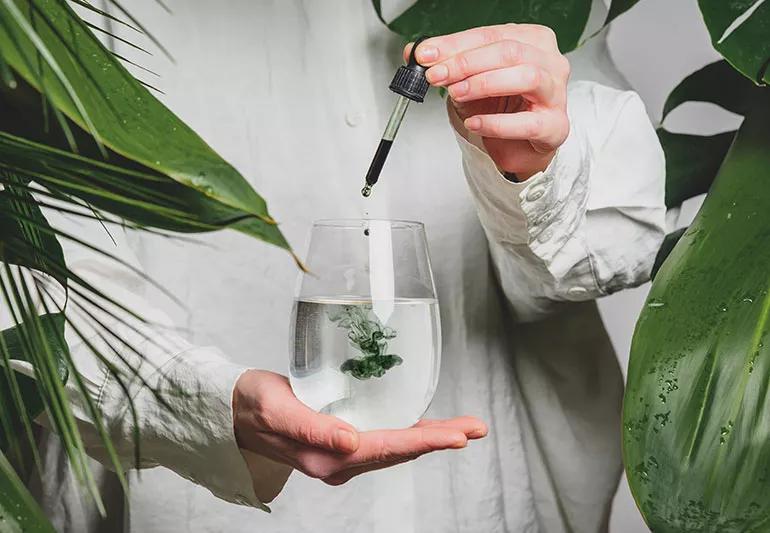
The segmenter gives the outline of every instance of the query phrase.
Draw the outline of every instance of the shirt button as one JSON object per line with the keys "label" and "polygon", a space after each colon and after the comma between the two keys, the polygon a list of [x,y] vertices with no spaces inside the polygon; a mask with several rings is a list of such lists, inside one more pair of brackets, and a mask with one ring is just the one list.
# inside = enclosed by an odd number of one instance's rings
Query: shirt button
{"label": "shirt button", "polygon": [[553,233],[551,229],[547,229],[542,232],[541,232],[537,238],[537,239],[540,243],[544,243],[548,241],[553,237]]}
{"label": "shirt button", "polygon": [[542,215],[543,216],[538,217],[534,223],[537,226],[541,225],[550,221],[553,216],[553,211],[549,211]]}
{"label": "shirt button", "polygon": [[526,197],[527,201],[533,202],[538,200],[544,195],[545,191],[543,187],[532,187],[528,192]]}
{"label": "shirt button", "polygon": [[568,296],[575,297],[583,296],[584,295],[588,292],[586,288],[578,286],[574,286],[574,287],[569,288],[567,292]]}
{"label": "shirt button", "polygon": [[345,115],[345,121],[348,126],[354,128],[358,126],[363,120],[364,116],[361,111],[356,111],[350,110]]}

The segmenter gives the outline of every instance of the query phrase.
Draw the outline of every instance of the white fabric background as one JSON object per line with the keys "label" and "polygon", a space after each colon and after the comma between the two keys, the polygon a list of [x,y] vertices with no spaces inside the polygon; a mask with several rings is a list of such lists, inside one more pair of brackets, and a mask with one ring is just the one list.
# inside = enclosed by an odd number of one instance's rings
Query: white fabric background
{"label": "white fabric background", "polygon": [[[178,60],[176,67],[159,57],[138,57],[141,63],[163,74],[160,80],[144,77],[167,93],[162,99],[251,180],[256,189],[266,196],[287,237],[300,250],[312,219],[383,214],[426,221],[438,283],[472,291],[479,277],[474,269],[486,269],[485,246],[460,170],[459,156],[438,97],[410,111],[383,179],[390,185],[378,188],[372,201],[363,204],[357,191],[393,99],[385,88],[399,58],[400,41],[378,23],[368,1],[322,2],[318,0],[289,1],[170,2],[175,14],[169,17],[149,0],[141,0],[132,8],[162,39]],[[183,299],[189,307],[186,312],[156,298],[197,343],[218,345],[236,362],[286,372],[288,319],[296,271],[286,254],[230,232],[202,239],[217,250],[145,239],[136,243],[140,259],[150,274]],[[339,529],[359,527],[372,532],[409,531],[409,517],[422,512],[415,492],[396,492],[410,484],[410,466],[334,490],[294,475],[286,494],[277,501],[273,517],[220,503],[206,492],[160,469],[142,473],[141,481],[132,485],[132,531],[297,531],[333,521]],[[708,46],[694,2],[645,1],[617,23],[610,40],[617,63],[657,117],[667,92],[681,77],[715,57]],[[622,361],[627,353],[634,319],[647,289],[643,288],[606,299],[599,304]],[[369,501],[371,524],[340,523],[351,495],[373,483],[389,497]],[[576,73],[617,86],[624,82],[606,61],[596,69],[597,41],[573,58]],[[611,531],[629,533],[645,530],[626,491],[621,488]],[[465,376],[443,373],[439,396],[479,385]],[[467,463],[506,444],[506,434],[498,434],[491,443],[470,452],[463,461]],[[692,117],[675,117],[684,126],[696,124]]]}

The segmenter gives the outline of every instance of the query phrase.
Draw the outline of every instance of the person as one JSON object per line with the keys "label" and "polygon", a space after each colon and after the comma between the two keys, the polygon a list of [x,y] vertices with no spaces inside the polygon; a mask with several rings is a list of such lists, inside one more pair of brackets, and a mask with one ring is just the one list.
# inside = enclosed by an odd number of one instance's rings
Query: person
{"label": "person", "polygon": [[[443,329],[442,379],[429,414],[441,418],[460,412],[474,413],[490,423],[491,436],[460,454],[437,454],[333,488],[294,475],[274,503],[272,516],[225,504],[159,471],[132,480],[130,529],[146,532],[174,531],[375,532],[606,532],[610,505],[621,472],[619,432],[622,383],[617,361],[593,299],[646,281],[664,232],[663,155],[642,103],[611,65],[604,32],[570,57],[571,71],[548,28],[517,24],[480,28],[424,41],[417,49],[418,58],[429,65],[429,81],[448,90],[446,112],[437,98],[411,110],[372,198],[365,202],[358,197],[362,178],[391,100],[383,89],[394,69],[381,40],[386,31],[362,2],[350,0],[333,10],[314,2],[281,3],[237,1],[215,6],[202,3],[176,13],[163,32],[180,65],[196,74],[174,71],[163,74],[169,101],[252,177],[293,242],[315,218],[373,216],[418,218],[425,221],[438,289]],[[215,339],[234,360],[284,367],[292,277],[286,258],[276,250],[255,252],[237,237],[223,237],[231,260],[226,284],[211,283],[212,262],[202,250],[179,249],[171,263],[168,244],[144,239],[136,245],[144,269],[190,302],[194,310],[186,325],[200,339]],[[178,359],[191,383],[205,387],[220,382],[221,361],[207,365],[211,352],[191,347]],[[264,65],[245,71],[239,61],[228,62],[204,44],[212,32]],[[470,438],[483,433],[483,427],[462,420],[439,426]],[[222,94],[211,122],[196,114],[201,102]],[[216,419],[229,423],[229,397],[223,393]],[[188,83],[207,70],[221,75],[204,83]],[[592,17],[602,21],[607,6],[596,0]],[[168,462],[176,461],[179,449],[168,448]],[[247,373],[256,388],[264,374]],[[231,491],[230,479],[221,478],[221,491]]]}

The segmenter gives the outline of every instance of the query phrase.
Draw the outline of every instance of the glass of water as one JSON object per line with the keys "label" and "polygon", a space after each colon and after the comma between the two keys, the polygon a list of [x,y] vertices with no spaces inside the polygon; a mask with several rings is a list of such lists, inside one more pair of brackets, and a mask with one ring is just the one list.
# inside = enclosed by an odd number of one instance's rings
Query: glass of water
{"label": "glass of water", "polygon": [[417,422],[427,409],[435,391],[440,367],[441,334],[438,304],[423,225],[417,222],[386,220],[323,220],[315,223],[312,229],[307,257],[308,273],[302,274],[294,307],[290,345],[290,381],[296,396],[312,409],[341,418],[361,430],[405,428]]}

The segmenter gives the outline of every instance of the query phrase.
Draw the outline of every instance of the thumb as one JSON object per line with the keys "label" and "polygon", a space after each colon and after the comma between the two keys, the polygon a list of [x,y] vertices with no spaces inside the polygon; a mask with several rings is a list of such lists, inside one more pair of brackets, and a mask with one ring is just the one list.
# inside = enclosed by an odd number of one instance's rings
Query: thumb
{"label": "thumb", "polygon": [[270,428],[275,432],[303,444],[335,452],[347,454],[355,452],[359,446],[359,436],[357,431],[349,424],[333,416],[318,413],[298,401],[296,405],[288,409],[284,409],[273,418]]}

